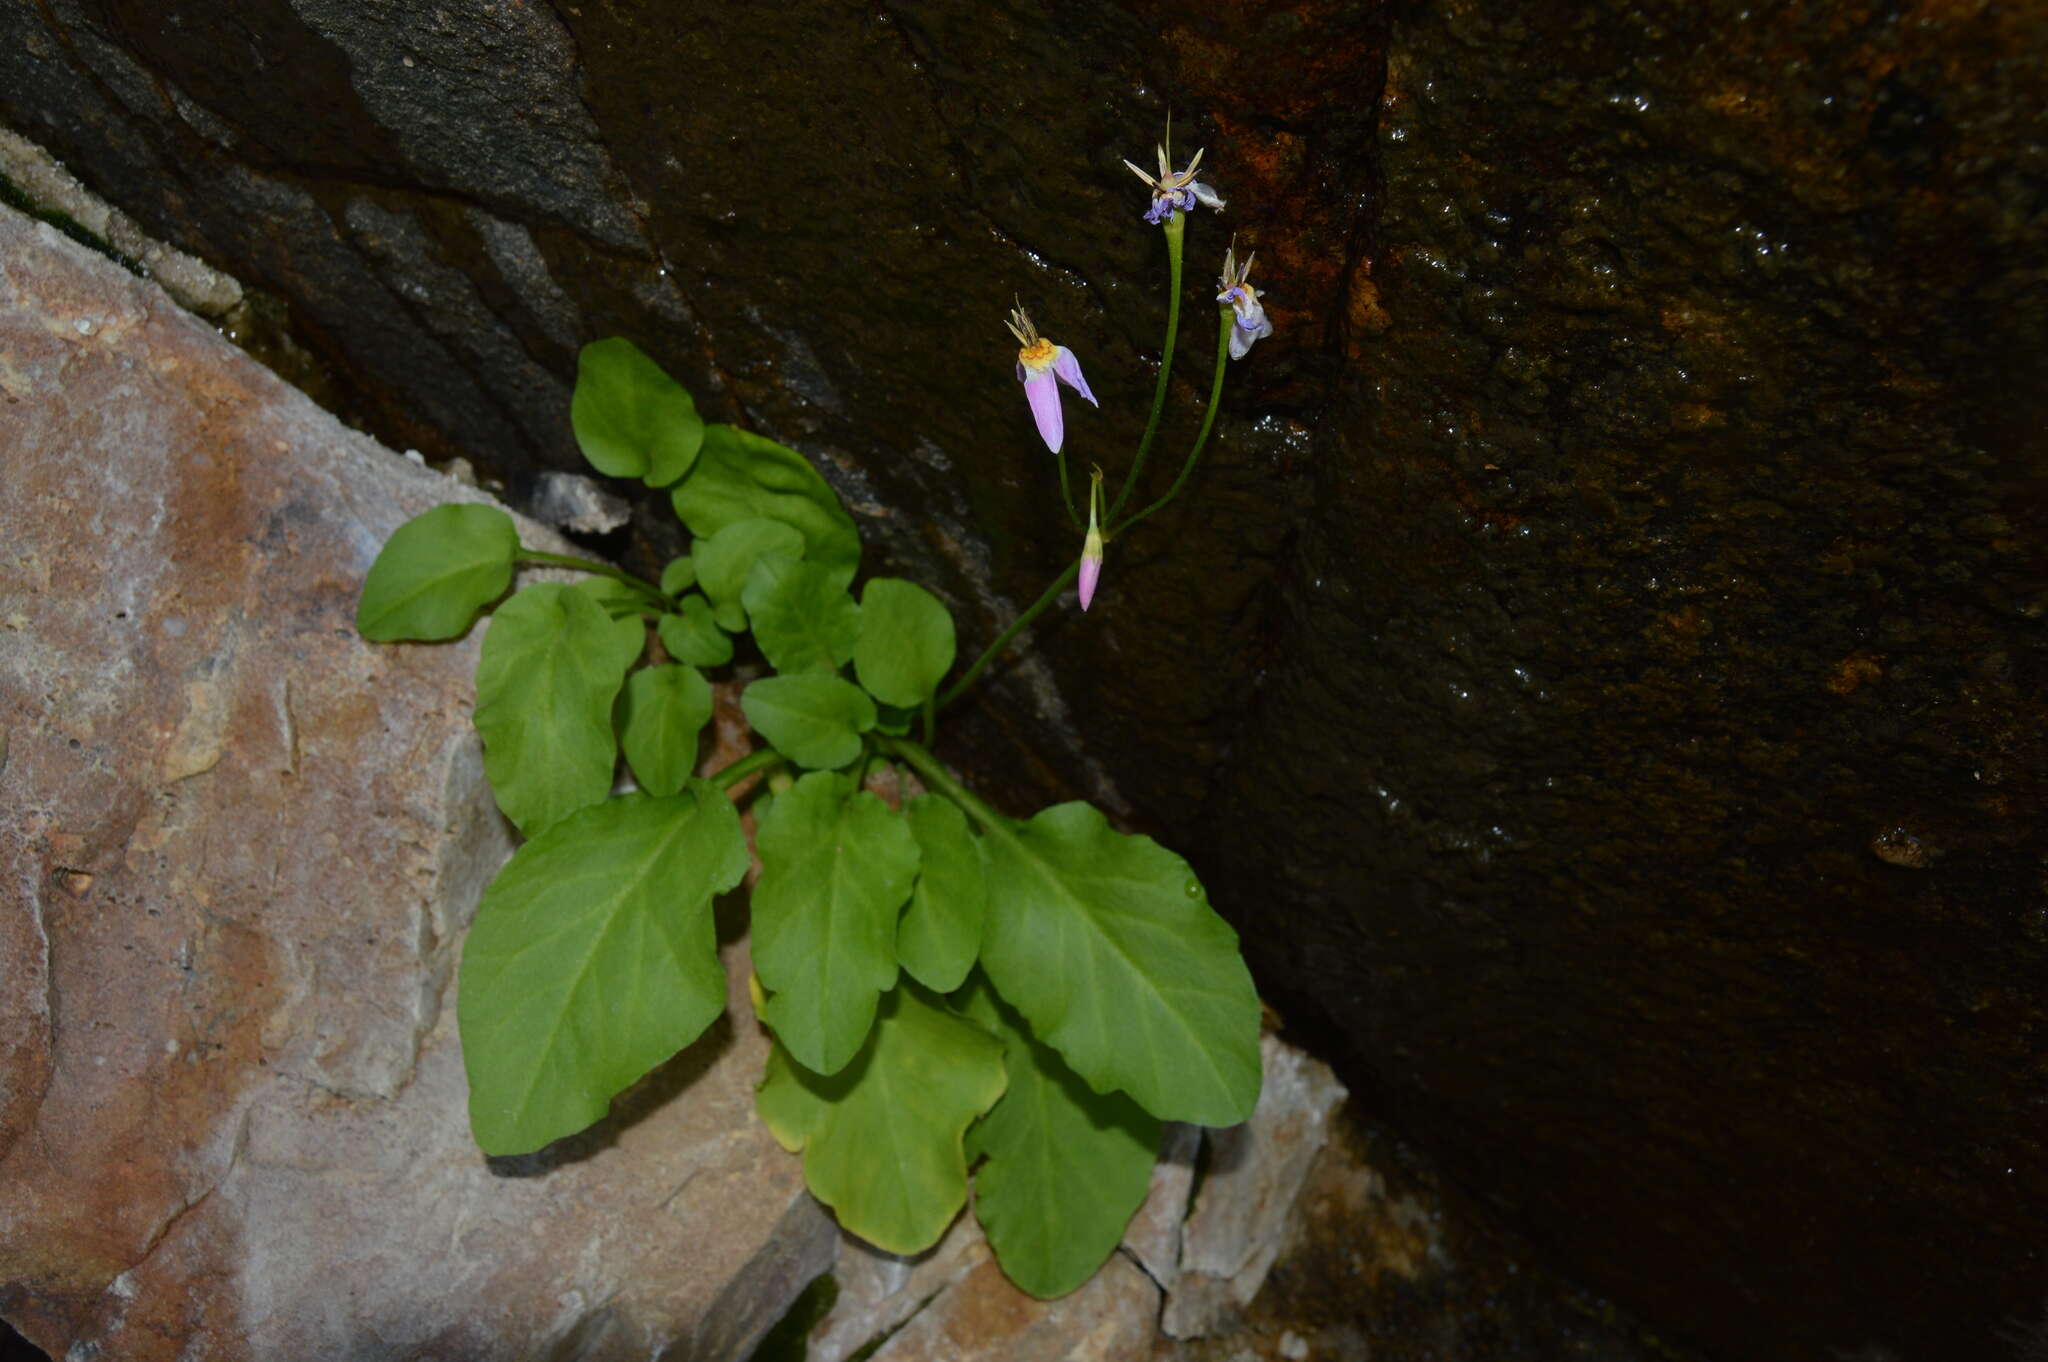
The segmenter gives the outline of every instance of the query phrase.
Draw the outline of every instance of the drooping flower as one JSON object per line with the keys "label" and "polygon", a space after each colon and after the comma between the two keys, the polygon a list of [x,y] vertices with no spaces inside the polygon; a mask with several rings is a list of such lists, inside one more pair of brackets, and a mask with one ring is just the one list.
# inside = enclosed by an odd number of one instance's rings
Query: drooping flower
{"label": "drooping flower", "polygon": [[1050,452],[1059,453],[1063,443],[1063,416],[1057,386],[1062,381],[1093,405],[1100,406],[1087,384],[1077,360],[1068,349],[1039,336],[1022,307],[1014,309],[1006,325],[1019,342],[1017,377],[1022,384],[1038,429]]}
{"label": "drooping flower", "polygon": [[1210,186],[1194,179],[1204,151],[1198,149],[1184,171],[1172,171],[1166,145],[1160,143],[1158,150],[1159,175],[1155,178],[1127,159],[1123,163],[1153,191],[1151,204],[1144,216],[1147,222],[1156,225],[1164,223],[1176,212],[1190,213],[1197,203],[1221,212],[1226,202]]}
{"label": "drooping flower", "polygon": [[1235,322],[1230,336],[1229,349],[1232,360],[1243,359],[1255,341],[1271,335],[1273,330],[1257,291],[1247,281],[1256,253],[1248,255],[1240,267],[1234,259],[1234,240],[1227,251],[1219,284],[1218,303],[1230,305],[1235,314]]}
{"label": "drooping flower", "polygon": [[1089,608],[1099,580],[1104,558],[1104,545],[1099,526],[1098,510],[1102,497],[1103,471],[1097,466],[1092,473],[1090,496],[1090,514],[1081,557],[1078,580],[1079,602],[1084,612]]}

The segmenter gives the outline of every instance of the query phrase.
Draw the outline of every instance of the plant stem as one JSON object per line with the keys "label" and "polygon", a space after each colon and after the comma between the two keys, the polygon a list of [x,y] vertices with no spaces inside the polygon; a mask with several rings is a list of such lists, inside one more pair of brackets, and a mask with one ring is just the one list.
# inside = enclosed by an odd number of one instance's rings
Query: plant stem
{"label": "plant stem", "polygon": [[762,748],[734,762],[711,776],[709,782],[722,791],[729,792],[732,787],[749,776],[785,760],[781,754],[770,748]]}
{"label": "plant stem", "polygon": [[927,787],[951,799],[991,832],[1008,831],[1009,821],[984,803],[949,773],[939,761],[926,749],[905,739],[893,739],[877,736],[877,747],[912,767]]}
{"label": "plant stem", "polygon": [[1161,420],[1168,392],[1176,342],[1181,296],[1182,260],[1185,214],[1174,212],[1164,226],[1169,257],[1170,285],[1168,318],[1159,372],[1148,422],[1123,485],[1110,509],[1112,520],[1135,489]]}
{"label": "plant stem", "polygon": [[922,707],[924,745],[928,748],[935,745],[936,707],[936,696],[929,694],[925,698]]}
{"label": "plant stem", "polygon": [[1067,463],[1063,451],[1056,455],[1063,501],[1071,523],[1078,529],[1081,524],[1071,493]]}
{"label": "plant stem", "polygon": [[665,612],[672,604],[657,586],[622,570],[599,561],[526,549],[521,549],[516,561],[569,568],[607,577],[620,582],[642,593]]}
{"label": "plant stem", "polygon": [[1081,561],[1077,556],[1031,606],[997,637],[961,677],[937,699],[937,708],[942,709],[948,706],[972,685],[993,659],[1003,651],[1016,636],[1057,599],[1060,592],[1078,576]]}
{"label": "plant stem", "polygon": [[1225,306],[1221,311],[1219,334],[1211,394],[1198,435],[1176,480],[1164,496],[1133,515],[1110,533],[1112,539],[1169,503],[1179,494],[1192,472],[1209,435],[1217,413],[1228,360],[1228,348],[1234,317],[1233,309]]}

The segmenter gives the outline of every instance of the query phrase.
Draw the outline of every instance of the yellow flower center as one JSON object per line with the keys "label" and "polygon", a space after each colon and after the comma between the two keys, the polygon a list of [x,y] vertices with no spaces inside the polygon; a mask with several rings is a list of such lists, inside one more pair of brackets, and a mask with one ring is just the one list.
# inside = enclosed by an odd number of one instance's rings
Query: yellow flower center
{"label": "yellow flower center", "polygon": [[1055,346],[1047,339],[1041,338],[1019,350],[1018,355],[1019,362],[1033,371],[1043,371],[1051,366],[1055,359]]}

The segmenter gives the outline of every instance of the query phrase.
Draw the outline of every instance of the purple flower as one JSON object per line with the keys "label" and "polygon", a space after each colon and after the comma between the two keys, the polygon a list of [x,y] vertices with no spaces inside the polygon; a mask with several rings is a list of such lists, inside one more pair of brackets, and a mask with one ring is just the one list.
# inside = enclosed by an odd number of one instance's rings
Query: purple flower
{"label": "purple flower", "polygon": [[1152,202],[1144,216],[1146,221],[1154,225],[1162,224],[1176,212],[1190,213],[1198,203],[1221,212],[1226,203],[1210,186],[1194,179],[1204,151],[1198,149],[1184,171],[1172,172],[1166,146],[1162,144],[1157,147],[1159,172],[1156,178],[1126,159],[1123,163],[1152,190]]}
{"label": "purple flower", "polygon": [[1093,470],[1090,493],[1090,516],[1080,563],[1078,585],[1080,606],[1084,612],[1089,608],[1099,580],[1104,558],[1104,546],[1099,527],[1098,509],[1102,496],[1102,470],[1098,467]]}
{"label": "purple flower", "polygon": [[1226,253],[1217,302],[1230,305],[1236,316],[1229,342],[1231,359],[1242,360],[1256,340],[1272,335],[1273,330],[1257,291],[1246,282],[1256,254],[1249,255],[1240,267],[1234,259],[1234,241]]}
{"label": "purple flower", "polygon": [[1006,324],[1019,342],[1017,378],[1022,383],[1038,429],[1050,452],[1059,453],[1063,443],[1063,417],[1057,384],[1063,382],[1092,404],[1099,406],[1083,376],[1077,360],[1066,347],[1056,345],[1038,335],[1027,314],[1019,306]]}

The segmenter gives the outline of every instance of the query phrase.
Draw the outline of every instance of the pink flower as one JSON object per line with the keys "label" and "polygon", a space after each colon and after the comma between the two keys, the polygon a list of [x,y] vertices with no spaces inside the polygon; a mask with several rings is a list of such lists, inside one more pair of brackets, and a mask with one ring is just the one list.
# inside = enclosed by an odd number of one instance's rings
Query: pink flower
{"label": "pink flower", "polygon": [[1089,608],[1098,583],[1104,559],[1104,546],[1099,527],[1098,510],[1102,497],[1102,470],[1097,467],[1093,470],[1090,493],[1090,516],[1080,563],[1078,583],[1080,605],[1084,612]]}
{"label": "pink flower", "polygon": [[1093,405],[1100,406],[1087,384],[1077,360],[1066,347],[1056,345],[1038,335],[1027,314],[1019,306],[1006,324],[1019,342],[1017,378],[1022,383],[1038,429],[1050,452],[1059,453],[1063,443],[1063,416],[1057,384],[1063,382]]}

